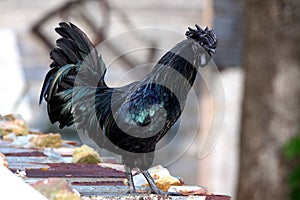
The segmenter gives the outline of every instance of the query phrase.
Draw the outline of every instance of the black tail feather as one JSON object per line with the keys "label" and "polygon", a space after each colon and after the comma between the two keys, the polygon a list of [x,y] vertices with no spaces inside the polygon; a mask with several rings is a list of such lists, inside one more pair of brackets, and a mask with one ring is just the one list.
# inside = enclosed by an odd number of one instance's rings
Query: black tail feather
{"label": "black tail feather", "polygon": [[58,67],[67,65],[69,62],[68,56],[65,54],[63,50],[58,48],[54,48],[50,53],[50,57],[53,61],[50,66],[50,67],[54,68],[52,67]]}
{"label": "black tail feather", "polygon": [[82,56],[81,56],[75,43],[72,41],[65,38],[61,38],[57,40],[57,46],[60,47],[65,54],[68,55],[69,63],[76,64],[81,60],[83,60]]}
{"label": "black tail feather", "polygon": [[[104,80],[104,76],[106,69],[105,65],[92,43],[85,34],[78,27],[71,23],[70,24],[62,22],[59,27],[54,30],[61,36],[56,42],[57,47],[50,52],[50,57],[53,61],[50,65],[50,69],[45,78],[40,96],[39,102],[41,102],[44,97],[47,103],[49,117],[51,122],[53,123],[57,121],[60,123],[60,127],[68,126],[73,123],[74,101],[72,95],[75,80],[84,86],[96,87],[94,85],[90,85],[90,80],[97,80],[99,86],[106,86]],[[80,71],[82,78],[77,78],[77,73]],[[87,89],[90,87],[84,87]]]}

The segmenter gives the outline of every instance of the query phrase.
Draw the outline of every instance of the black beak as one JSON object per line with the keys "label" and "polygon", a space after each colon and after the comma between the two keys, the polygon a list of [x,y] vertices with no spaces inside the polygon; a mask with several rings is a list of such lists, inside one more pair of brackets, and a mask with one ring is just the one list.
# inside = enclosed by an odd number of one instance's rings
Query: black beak
{"label": "black beak", "polygon": [[215,49],[209,49],[210,54],[211,53],[215,53]]}
{"label": "black beak", "polygon": [[210,56],[213,56],[211,55],[215,53],[215,49],[209,49],[207,50]]}

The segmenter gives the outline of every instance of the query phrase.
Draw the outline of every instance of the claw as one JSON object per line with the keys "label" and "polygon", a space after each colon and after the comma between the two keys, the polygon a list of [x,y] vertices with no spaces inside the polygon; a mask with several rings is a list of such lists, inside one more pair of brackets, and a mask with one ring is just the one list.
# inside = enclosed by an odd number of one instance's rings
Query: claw
{"label": "claw", "polygon": [[126,192],[126,194],[135,195],[140,194],[135,190],[130,190]]}

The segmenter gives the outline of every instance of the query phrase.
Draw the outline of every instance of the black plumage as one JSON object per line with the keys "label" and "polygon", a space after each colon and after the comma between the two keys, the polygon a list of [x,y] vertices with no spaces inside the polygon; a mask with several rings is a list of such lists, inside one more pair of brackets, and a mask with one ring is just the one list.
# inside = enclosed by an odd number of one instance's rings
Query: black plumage
{"label": "black plumage", "polygon": [[50,69],[45,78],[40,97],[40,104],[43,98],[47,103],[48,114],[51,123],[59,122],[61,128],[75,124],[82,133],[95,142],[99,147],[107,149],[122,156],[126,169],[130,185],[130,192],[135,192],[130,169],[136,167],[140,169],[150,184],[152,192],[160,193],[147,170],[152,164],[156,144],[168,131],[180,116],[184,106],[186,98],[196,78],[198,67],[207,65],[211,58],[211,53],[215,52],[217,41],[216,35],[207,28],[203,30],[197,25],[195,30],[190,28],[186,33],[187,38],[176,45],[161,58],[151,71],[141,80],[122,87],[111,88],[107,86],[104,80],[106,69],[104,62],[85,34],[75,25],[62,22],[59,27],[54,30],[63,37],[56,41],[58,46],[50,52],[50,57],[53,61],[50,65]]}

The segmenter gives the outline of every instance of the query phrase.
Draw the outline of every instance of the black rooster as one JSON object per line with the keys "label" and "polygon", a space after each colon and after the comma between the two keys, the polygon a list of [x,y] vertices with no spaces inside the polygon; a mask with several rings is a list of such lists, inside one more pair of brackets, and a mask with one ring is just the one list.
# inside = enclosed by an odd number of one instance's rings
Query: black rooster
{"label": "black rooster", "polygon": [[175,46],[162,57],[150,72],[141,80],[122,87],[111,88],[107,86],[104,80],[106,69],[104,62],[86,35],[75,25],[62,22],[59,27],[54,30],[63,37],[57,40],[57,47],[51,51],[50,57],[53,61],[45,78],[40,97],[40,104],[43,98],[47,103],[48,113],[51,123],[59,122],[61,128],[75,123],[82,133],[92,140],[98,145],[122,156],[128,180],[130,193],[136,193],[131,172],[134,167],[139,168],[149,183],[152,193],[163,193],[157,187],[147,170],[152,164],[156,145],[159,141],[168,131],[181,115],[187,95],[193,84],[196,76],[198,67],[207,65],[211,58],[211,54],[215,52],[217,44],[217,38],[213,31],[207,28],[203,30],[197,24],[195,29],[190,28],[186,33],[187,38]]}

